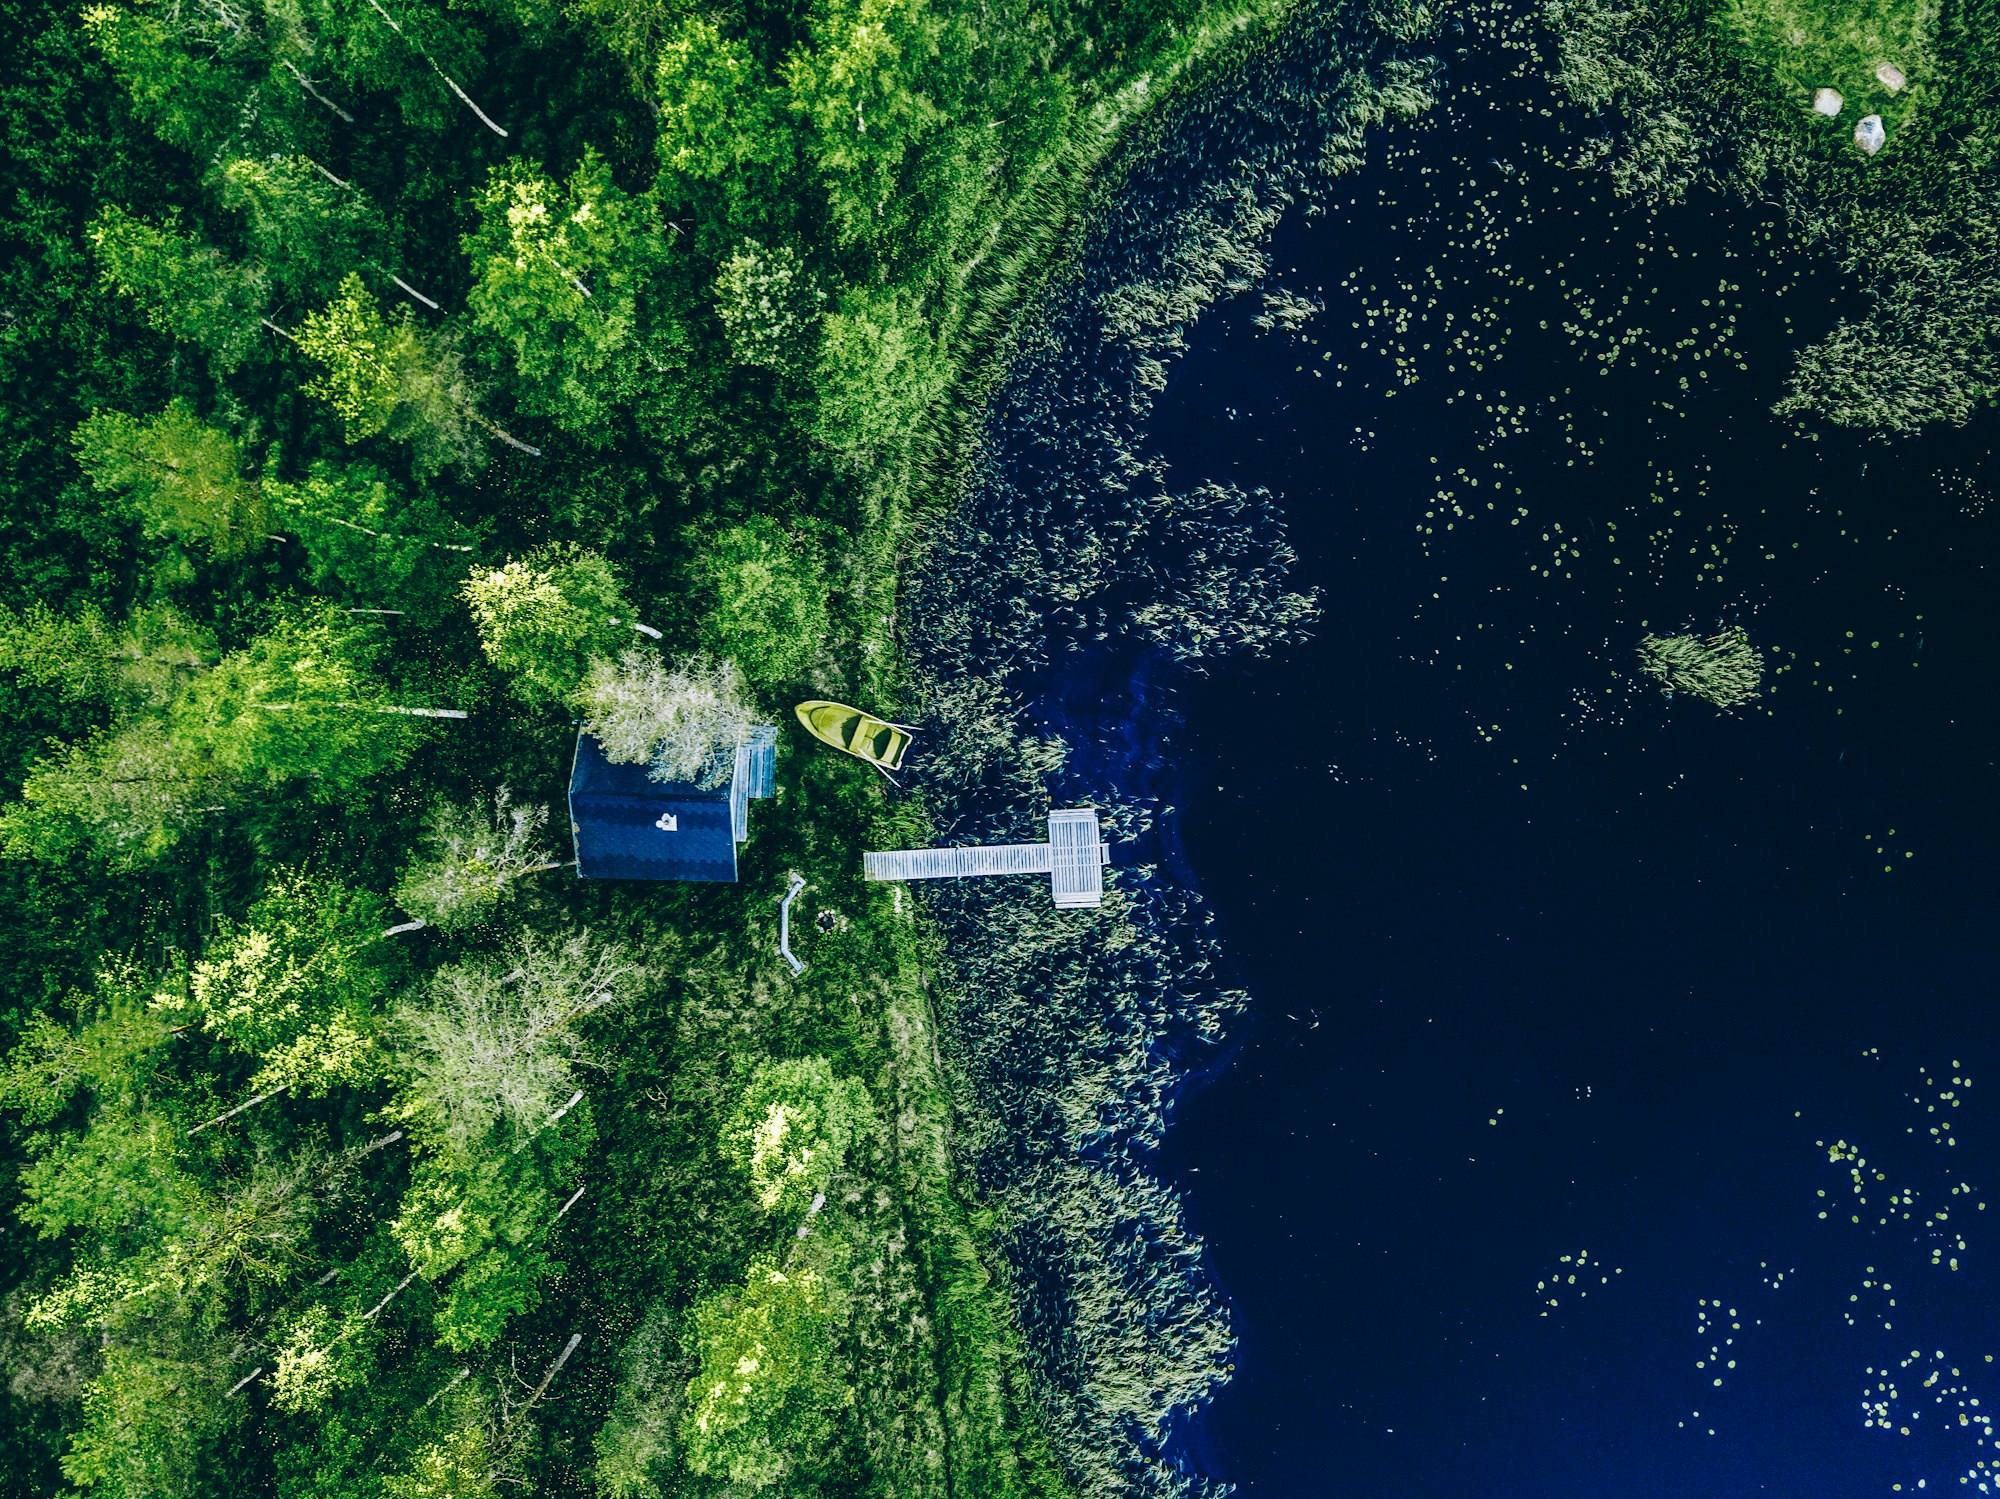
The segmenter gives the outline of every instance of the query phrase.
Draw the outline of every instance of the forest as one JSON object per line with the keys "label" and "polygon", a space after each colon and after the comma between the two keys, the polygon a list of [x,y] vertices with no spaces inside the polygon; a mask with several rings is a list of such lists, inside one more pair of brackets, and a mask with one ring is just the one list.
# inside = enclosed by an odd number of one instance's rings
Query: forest
{"label": "forest", "polygon": [[[734,886],[577,881],[562,801],[577,724],[696,778],[732,732],[822,694],[914,714],[894,640],[897,572],[957,429],[943,416],[992,363],[1010,302],[1047,273],[1099,160],[1142,107],[1256,17],[1180,1],[1110,6],[846,0],[797,7],[295,0],[9,4],[4,21],[4,456],[4,955],[4,1486],[14,1494],[452,1496],[514,1492],[1062,1494],[981,1217],[956,1162],[927,986],[936,971],[908,902],[859,880],[859,849],[922,835],[921,803],[892,801],[865,765],[785,745]],[[804,878],[796,980],[776,954],[777,902],[793,870]]]}
{"label": "forest", "polygon": [[[1137,1374],[1097,1429],[1055,1420],[974,1157],[1009,1153],[966,1103],[970,1076],[1029,1113],[1031,1085],[940,1035],[952,996],[1021,956],[1105,987],[1096,959],[1017,932],[1018,952],[946,948],[986,920],[861,883],[859,850],[929,841],[940,810],[784,729],[773,802],[758,805],[734,886],[579,881],[563,797],[579,726],[626,759],[702,782],[747,729],[824,695],[927,723],[1032,787],[1049,747],[1017,743],[998,697],[910,655],[902,618],[909,571],[953,502],[1020,312],[1061,270],[1132,127],[1282,28],[1283,0],[832,0],[694,9],[657,0],[0,0],[0,425],[0,922],[0,1360],[6,1493],[420,1499],[515,1493],[1055,1496],[1136,1491],[1100,1449],[1159,1413]],[[1867,304],[1799,362],[1790,399],[1801,412],[1892,430],[1964,417],[2000,389],[1990,4],[1856,17],[1823,55],[1798,56],[1785,0],[1549,0],[1571,97],[1612,120],[1592,161],[1629,192],[1773,191],[1853,268]],[[1328,89],[1342,151],[1370,124],[1421,112],[1428,66],[1392,58],[1371,84]],[[1191,585],[1134,616],[1178,657],[1235,604]],[[1155,523],[1229,538],[1266,524],[1267,499],[1214,490]],[[1287,629],[1311,613],[1263,559],[1234,593]],[[1438,18],[1426,5],[1377,6],[1370,24],[1421,52]],[[1794,95],[1826,73],[1855,101],[1829,134]],[[1207,950],[1113,931],[1103,945],[1167,968]],[[1203,305],[1135,282],[1119,292],[1162,327]],[[797,873],[800,975],[777,954],[778,902]],[[1227,1335],[1212,1333],[1196,1370],[1148,1373],[1198,1390],[1227,1367]],[[1889,130],[1862,177],[1847,133],[1864,104]],[[1700,78],[1723,77],[1725,129],[1695,126]],[[1883,49],[1904,59],[1908,92],[1870,93]],[[1085,596],[1096,540],[1069,559]],[[1241,279],[1231,250],[1204,298]],[[973,644],[1020,633],[966,623]]]}

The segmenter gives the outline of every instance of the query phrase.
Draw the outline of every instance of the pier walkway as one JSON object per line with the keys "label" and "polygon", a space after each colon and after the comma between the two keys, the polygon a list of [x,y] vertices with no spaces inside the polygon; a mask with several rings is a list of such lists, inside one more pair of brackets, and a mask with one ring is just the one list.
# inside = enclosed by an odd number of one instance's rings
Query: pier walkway
{"label": "pier walkway", "polygon": [[1111,861],[1108,846],[1103,843],[1097,810],[1092,808],[1051,810],[1048,817],[1049,839],[1046,843],[975,846],[864,853],[864,873],[872,882],[1011,874],[1050,874],[1053,900],[1058,909],[1101,905],[1103,890],[1102,868]]}

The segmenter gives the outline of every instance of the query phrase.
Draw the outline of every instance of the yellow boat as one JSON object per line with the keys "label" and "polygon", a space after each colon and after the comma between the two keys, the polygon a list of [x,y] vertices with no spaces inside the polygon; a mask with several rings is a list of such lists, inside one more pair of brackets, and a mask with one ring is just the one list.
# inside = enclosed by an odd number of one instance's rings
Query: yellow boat
{"label": "yellow boat", "polygon": [[847,705],[825,700],[812,700],[796,705],[795,712],[800,722],[813,736],[886,772],[900,768],[913,734],[908,728],[866,713]]}

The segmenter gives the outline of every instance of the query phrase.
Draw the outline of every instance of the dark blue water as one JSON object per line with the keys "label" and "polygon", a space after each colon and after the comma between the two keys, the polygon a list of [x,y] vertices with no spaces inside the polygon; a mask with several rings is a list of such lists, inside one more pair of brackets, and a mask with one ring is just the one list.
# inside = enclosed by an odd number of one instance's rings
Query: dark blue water
{"label": "dark blue water", "polygon": [[[1840,312],[1842,279],[1753,212],[1701,194],[1670,211],[1623,207],[1540,159],[1573,128],[1514,99],[1459,96],[1439,119],[1287,219],[1271,283],[1325,301],[1300,334],[1257,329],[1255,293],[1201,323],[1151,427],[1178,486],[1215,478],[1274,490],[1325,612],[1310,643],[1182,687],[1174,740],[1179,854],[1220,916],[1228,956],[1256,1000],[1230,1063],[1182,1100],[1163,1155],[1237,1314],[1236,1377],[1188,1439],[1195,1465],[1256,1495],[1850,1495],[1994,1487],[1986,1414],[2000,1410],[2000,1242],[1982,1205],[2000,1188],[1996,1055],[1996,544],[1992,424],[1897,445],[1802,432],[1770,414],[1795,348]],[[1642,632],[1741,623],[1769,654],[1768,695],[1734,715],[1663,694],[1634,670]]]}

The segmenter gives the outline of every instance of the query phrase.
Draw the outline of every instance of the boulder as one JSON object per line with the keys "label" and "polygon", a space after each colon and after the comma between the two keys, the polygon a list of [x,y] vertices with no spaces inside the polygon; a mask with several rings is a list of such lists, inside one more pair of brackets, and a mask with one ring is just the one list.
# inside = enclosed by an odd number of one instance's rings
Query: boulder
{"label": "boulder", "polygon": [[1878,152],[1886,142],[1886,131],[1880,115],[1871,114],[1862,118],[1857,125],[1854,134],[1855,143],[1867,154],[1872,155]]}
{"label": "boulder", "polygon": [[1844,99],[1840,92],[1830,87],[1821,87],[1814,94],[1812,106],[1816,113],[1830,118],[1838,116],[1844,107]]}
{"label": "boulder", "polygon": [[1894,64],[1884,61],[1875,68],[1875,77],[1893,94],[1901,92],[1907,85],[1907,78],[1903,71]]}

